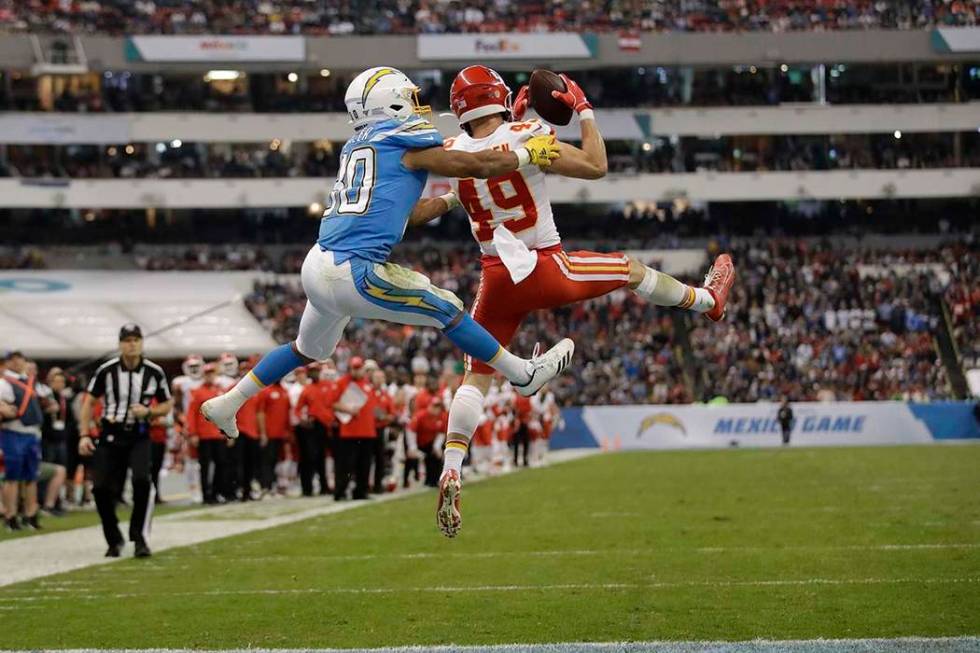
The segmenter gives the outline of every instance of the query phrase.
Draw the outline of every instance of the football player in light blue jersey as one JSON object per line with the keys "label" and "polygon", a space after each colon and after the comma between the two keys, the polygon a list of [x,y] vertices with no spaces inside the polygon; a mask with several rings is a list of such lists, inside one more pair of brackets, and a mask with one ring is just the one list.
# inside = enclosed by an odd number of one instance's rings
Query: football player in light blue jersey
{"label": "football player in light blue jersey", "polygon": [[[437,327],[467,354],[492,366],[509,380],[519,394],[530,396],[567,366],[575,349],[571,340],[565,338],[544,354],[526,360],[510,353],[464,311],[462,302],[451,292],[435,287],[426,276],[386,261],[393,245],[399,242],[431,172],[447,177],[486,178],[500,175],[527,165],[546,167],[560,154],[554,136],[533,137],[519,151],[485,151],[474,153],[444,150],[440,132],[422,116],[430,111],[417,102],[418,89],[406,75],[390,66],[365,70],[352,81],[344,98],[355,134],[343,147],[338,175],[320,226],[319,239],[304,260],[301,276],[307,299],[297,339],[270,352],[230,391],[203,404],[200,412],[229,438],[238,437],[236,414],[245,401],[301,365],[330,357],[351,317],[380,319],[402,324]],[[451,195],[419,205],[421,210],[445,211],[455,198]]]}

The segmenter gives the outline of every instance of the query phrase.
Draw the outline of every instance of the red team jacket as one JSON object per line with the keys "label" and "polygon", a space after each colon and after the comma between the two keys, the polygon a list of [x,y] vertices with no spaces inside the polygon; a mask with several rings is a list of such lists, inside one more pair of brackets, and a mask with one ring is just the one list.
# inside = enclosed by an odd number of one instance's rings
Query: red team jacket
{"label": "red team jacket", "polygon": [[[167,418],[165,415],[151,419],[149,427],[149,437],[152,443],[167,444]],[[151,407],[160,403],[154,398],[151,402]]]}
{"label": "red team jacket", "polygon": [[258,422],[257,421],[257,414],[258,394],[248,399],[242,406],[238,413],[237,418],[239,430],[241,434],[250,439],[254,440],[259,438]]}
{"label": "red team jacket", "polygon": [[269,439],[284,439],[290,436],[292,432],[292,428],[290,419],[291,407],[287,390],[280,383],[269,386],[262,390],[257,397],[256,408],[256,413],[264,413],[266,434]]}
{"label": "red team jacket", "polygon": [[347,387],[352,383],[358,384],[367,396],[367,401],[357,414],[347,424],[340,423],[340,438],[375,438],[377,427],[375,416],[376,399],[373,391],[373,387],[367,379],[355,381],[347,374],[337,381],[330,404],[332,406],[339,401]]}
{"label": "red team jacket", "polygon": [[[376,429],[382,429],[388,426],[394,421],[395,413],[395,406],[392,397],[382,388],[374,388],[373,391],[376,404]],[[379,412],[383,414],[383,417],[378,417]]]}
{"label": "red team jacket", "polygon": [[337,381],[324,379],[305,386],[294,409],[297,420],[301,420],[307,416],[320,422],[324,427],[328,427],[336,421],[333,406]]}
{"label": "red team jacket", "polygon": [[200,413],[200,406],[206,401],[212,398],[223,394],[223,390],[215,384],[208,385],[204,384],[193,390],[191,394],[191,398],[186,417],[187,434],[191,437],[195,436],[203,440],[224,439],[223,435],[215,425],[205,419]]}
{"label": "red team jacket", "polygon": [[416,433],[417,442],[417,446],[421,448],[431,446],[438,436],[446,433],[448,426],[448,413],[443,409],[437,414],[433,414],[427,410],[416,411],[409,425],[409,429]]}

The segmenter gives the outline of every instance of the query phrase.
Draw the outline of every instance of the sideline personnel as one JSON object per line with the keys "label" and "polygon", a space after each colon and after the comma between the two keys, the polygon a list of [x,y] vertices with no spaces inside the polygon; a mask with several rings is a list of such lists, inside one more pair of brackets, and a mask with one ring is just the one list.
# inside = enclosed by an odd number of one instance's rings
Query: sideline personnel
{"label": "sideline personnel", "polygon": [[[132,471],[133,509],[130,521],[129,536],[135,544],[135,557],[148,557],[151,553],[146,540],[149,534],[153,500],[151,481],[151,448],[149,434],[150,421],[156,417],[167,415],[173,407],[167,379],[161,367],[142,357],[143,341],[141,328],[135,324],[125,324],[119,332],[120,355],[108,361],[98,368],[89,385],[81,407],[80,422],[86,430],[79,442],[79,451],[82,456],[94,453],[93,469],[95,498],[108,548],[105,557],[119,557],[125,540],[119,530],[115,506],[128,467]],[[103,399],[104,407],[98,446],[92,439],[90,416],[96,399]],[[157,404],[149,406],[155,398]]]}

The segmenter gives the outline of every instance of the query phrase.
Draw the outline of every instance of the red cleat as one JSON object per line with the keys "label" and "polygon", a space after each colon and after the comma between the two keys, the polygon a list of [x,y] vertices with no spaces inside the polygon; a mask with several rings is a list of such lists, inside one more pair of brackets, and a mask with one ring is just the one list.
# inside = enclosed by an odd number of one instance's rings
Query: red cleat
{"label": "red cleat", "polygon": [[728,294],[732,287],[735,276],[734,264],[729,254],[721,254],[715,259],[714,263],[705,276],[703,287],[708,290],[715,302],[715,306],[704,315],[709,319],[718,322],[725,317]]}
{"label": "red cleat", "polygon": [[441,476],[439,486],[439,497],[437,509],[437,524],[444,535],[449,538],[454,538],[461,528],[460,500],[461,492],[461,481],[459,473],[454,470],[448,470]]}

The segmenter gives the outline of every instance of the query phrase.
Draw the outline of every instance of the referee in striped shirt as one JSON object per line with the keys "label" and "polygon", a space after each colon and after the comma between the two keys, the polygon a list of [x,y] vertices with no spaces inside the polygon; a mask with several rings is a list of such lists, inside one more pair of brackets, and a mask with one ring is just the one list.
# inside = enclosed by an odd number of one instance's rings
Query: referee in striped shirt
{"label": "referee in striped shirt", "polygon": [[[148,428],[152,419],[169,413],[172,407],[169,385],[162,368],[142,356],[143,341],[141,328],[135,324],[125,324],[119,332],[120,355],[102,364],[91,379],[80,412],[80,427],[82,434],[79,444],[80,455],[94,455],[93,470],[95,499],[108,547],[105,557],[119,557],[125,541],[119,530],[115,504],[125,481],[127,469],[132,470],[133,507],[129,529],[129,539],[135,543],[135,557],[149,557],[151,553],[147,543],[154,499],[151,482],[151,445]],[[94,402],[100,399],[104,402],[98,444],[93,439],[91,416]]]}

